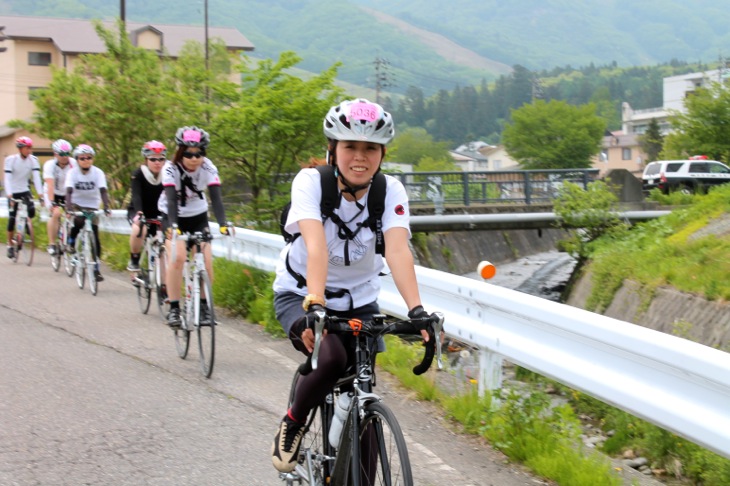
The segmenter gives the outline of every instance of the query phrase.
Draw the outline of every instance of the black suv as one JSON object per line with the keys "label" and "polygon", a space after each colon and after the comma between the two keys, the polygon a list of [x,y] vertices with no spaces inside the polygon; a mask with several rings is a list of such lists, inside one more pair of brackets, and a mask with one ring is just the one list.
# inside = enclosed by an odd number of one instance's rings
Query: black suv
{"label": "black suv", "polygon": [[655,188],[659,188],[664,194],[677,190],[688,194],[705,191],[711,186],[730,182],[730,168],[721,162],[709,160],[700,156],[685,160],[659,161],[649,163],[643,172],[642,181],[643,190],[645,194]]}

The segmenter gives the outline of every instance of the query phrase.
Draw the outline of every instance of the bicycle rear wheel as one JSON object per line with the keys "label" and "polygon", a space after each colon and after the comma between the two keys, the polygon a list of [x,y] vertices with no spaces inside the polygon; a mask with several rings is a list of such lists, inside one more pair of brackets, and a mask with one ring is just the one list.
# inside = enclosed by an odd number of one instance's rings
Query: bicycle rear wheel
{"label": "bicycle rear wheel", "polygon": [[360,423],[360,484],[403,486],[413,486],[412,473],[405,440],[401,429],[393,412],[384,403],[372,402],[365,406],[365,416]]}
{"label": "bicycle rear wheel", "polygon": [[188,321],[186,313],[186,306],[185,304],[181,311],[181,326],[174,329],[174,336],[176,348],[178,355],[181,359],[185,359],[188,353],[190,337],[190,328],[193,326]]}
{"label": "bicycle rear wheel", "polygon": [[34,256],[35,248],[35,236],[33,227],[32,223],[30,219],[26,223],[26,233],[23,237],[23,242],[22,244],[23,248],[22,255],[24,263],[28,266],[32,265]]}
{"label": "bicycle rear wheel", "polygon": [[157,305],[161,319],[165,322],[167,321],[167,315],[169,311],[169,301],[167,293],[167,289],[165,283],[165,274],[167,267],[167,254],[165,246],[160,246],[158,250],[158,255],[154,273]]}
{"label": "bicycle rear wheel", "polygon": [[201,370],[204,376],[208,379],[212,374],[214,365],[215,353],[215,329],[216,325],[215,316],[210,278],[206,271],[199,273],[199,286],[202,294],[204,291],[207,301],[208,311],[210,318],[207,323],[198,322],[196,327],[197,329]]}
{"label": "bicycle rear wheel", "polygon": [[98,289],[98,282],[96,278],[96,271],[99,260],[98,257],[98,252],[96,246],[95,238],[92,233],[88,238],[89,249],[88,253],[89,259],[86,263],[86,271],[89,282],[89,288],[93,296],[97,295]]}
{"label": "bicycle rear wheel", "polygon": [[138,302],[140,310],[143,314],[147,314],[150,308],[152,291],[150,279],[150,275],[148,259],[148,255],[144,253],[144,258],[140,258],[140,269],[135,276]]}
{"label": "bicycle rear wheel", "polygon": [[20,253],[22,249],[23,236],[17,231],[13,237],[12,244],[13,249],[14,247],[14,254],[12,260],[15,263],[17,263],[20,257]]}

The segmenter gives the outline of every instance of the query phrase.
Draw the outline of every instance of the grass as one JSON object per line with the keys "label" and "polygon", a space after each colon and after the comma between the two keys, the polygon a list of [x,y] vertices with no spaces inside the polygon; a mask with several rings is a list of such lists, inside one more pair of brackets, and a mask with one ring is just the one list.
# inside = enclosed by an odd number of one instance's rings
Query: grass
{"label": "grass", "polygon": [[693,195],[691,204],[683,208],[675,209],[670,215],[637,225],[619,234],[600,239],[592,243],[590,269],[593,274],[593,293],[586,304],[589,309],[601,312],[606,308],[625,279],[631,279],[650,289],[660,286],[671,286],[681,291],[703,296],[710,300],[730,300],[730,255],[730,238],[711,234],[698,234],[699,230],[721,217],[725,218],[730,210],[730,186],[724,185],[711,190],[707,195]]}

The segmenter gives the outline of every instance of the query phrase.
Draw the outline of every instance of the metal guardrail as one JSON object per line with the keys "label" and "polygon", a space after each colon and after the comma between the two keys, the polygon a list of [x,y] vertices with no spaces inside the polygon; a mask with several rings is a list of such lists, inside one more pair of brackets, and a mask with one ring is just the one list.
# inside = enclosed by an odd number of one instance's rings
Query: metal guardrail
{"label": "metal guardrail", "polygon": [[[474,280],[422,267],[416,267],[422,300],[430,311],[442,311],[446,317],[446,330],[449,335],[478,348],[480,353],[479,391],[501,387],[501,365],[504,358],[584,392],[675,433],[730,459],[730,354],[680,338],[583,310]],[[267,271],[273,271],[285,242],[280,236],[237,228],[231,259]],[[381,309],[388,314],[404,317],[407,311],[392,279],[388,276],[382,278],[382,289],[379,301]],[[129,234],[126,212],[117,210],[111,218],[102,218],[101,227],[106,231]],[[213,245],[215,256],[226,257],[229,252],[225,242],[216,240]]]}

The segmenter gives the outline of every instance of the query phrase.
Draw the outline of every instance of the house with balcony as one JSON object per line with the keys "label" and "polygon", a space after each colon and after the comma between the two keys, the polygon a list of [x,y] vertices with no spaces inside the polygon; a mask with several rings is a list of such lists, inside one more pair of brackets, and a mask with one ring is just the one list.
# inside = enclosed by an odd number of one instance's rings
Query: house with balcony
{"label": "house with balcony", "polygon": [[503,145],[494,146],[481,141],[475,141],[460,146],[454,150],[448,152],[456,164],[465,172],[515,170],[519,169],[519,164],[508,155]]}
{"label": "house with balcony", "polygon": [[[51,156],[50,141],[37,135],[7,126],[8,121],[14,119],[30,119],[34,112],[33,91],[46,86],[52,79],[52,67],[72,71],[81,54],[103,53],[105,49],[104,43],[98,36],[91,21],[85,20],[22,16],[0,16],[0,26],[4,26],[4,39],[0,44],[5,50],[0,53],[0,71],[3,75],[3,87],[0,91],[0,158],[17,152],[13,142],[18,136],[27,135],[34,139],[34,153],[42,159]],[[176,59],[187,41],[205,42],[205,30],[203,26],[198,26],[127,22],[125,27],[133,45],[152,50],[160,55]],[[212,26],[208,28],[208,37],[222,39],[231,55],[237,55],[242,51],[254,51],[254,46],[238,29]],[[112,22],[103,22],[110,29],[116,25]],[[238,73],[233,73],[231,79],[238,82]]]}

